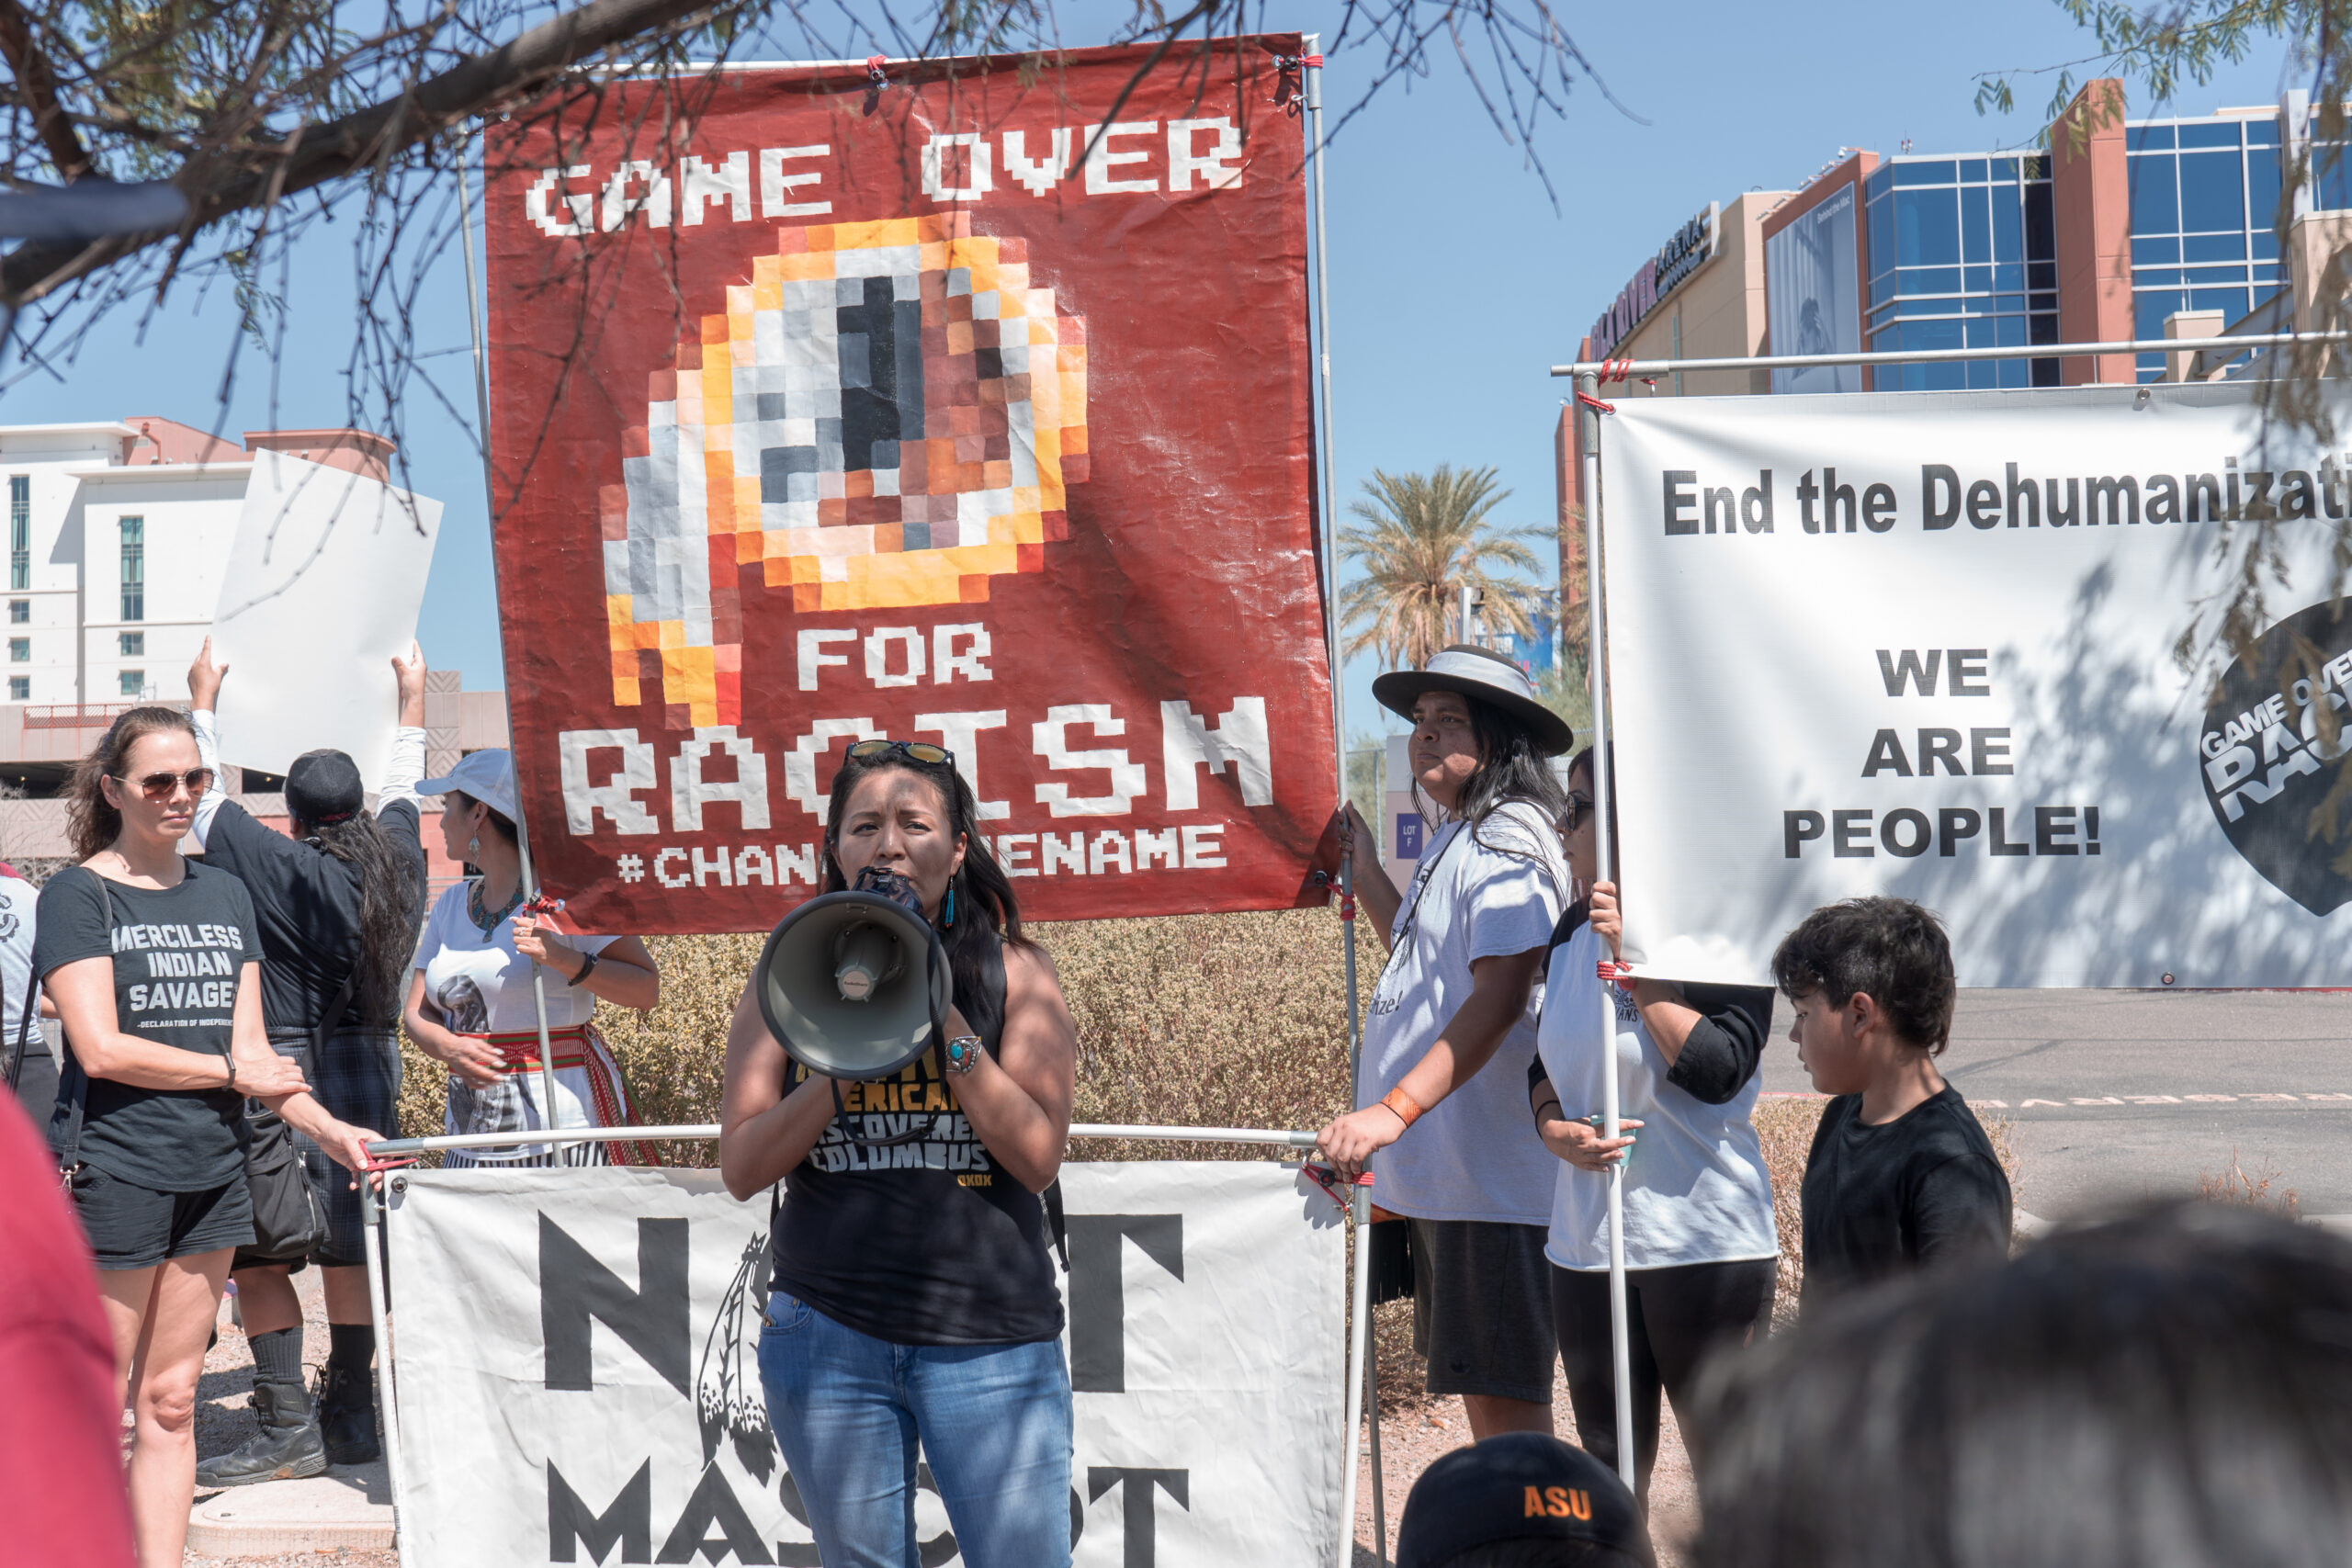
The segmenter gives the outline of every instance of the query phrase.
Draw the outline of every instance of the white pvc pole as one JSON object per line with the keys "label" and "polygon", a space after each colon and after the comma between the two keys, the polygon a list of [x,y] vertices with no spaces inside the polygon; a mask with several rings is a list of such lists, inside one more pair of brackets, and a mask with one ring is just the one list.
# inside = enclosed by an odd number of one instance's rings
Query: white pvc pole
{"label": "white pvc pole", "polygon": [[[498,577],[495,531],[497,512],[491,453],[482,303],[472,248],[469,182],[464,153],[461,149],[458,175],[461,223],[459,238],[467,286],[469,323],[472,347],[486,511],[486,531],[491,538],[494,606],[503,606]],[[558,1123],[557,1086],[542,966],[534,963],[531,968],[546,1125],[551,1131]],[[513,818],[518,849],[520,890],[526,899],[538,894],[521,797],[519,764],[513,766],[515,796]],[[499,625],[502,672],[508,717],[510,759],[514,758],[514,706],[512,679],[507,675],[502,613]]]}
{"label": "white pvc pole", "polygon": [[[1325,624],[1332,700],[1338,800],[1343,813],[1349,802],[1343,684],[1337,604],[1336,491],[1324,167],[1326,154],[1320,91],[1322,68],[1301,62],[1301,79],[1311,143],[1311,196],[1315,233],[1317,370],[1321,400],[1321,494],[1325,554]],[[1369,1205],[1359,1188],[1351,1211],[1355,1217],[1353,1299],[1355,1303],[1349,1371],[1350,1393],[1340,1525],[1340,1568],[1352,1563],[1357,1436],[1366,1382],[1376,1374],[1367,1353]],[[1343,964],[1351,1109],[1359,1097],[1361,1067],[1356,939],[1351,856],[1341,855],[1340,874],[1343,918]],[[1375,1562],[1385,1562],[1385,1498],[1381,1493],[1377,1392],[1370,1392],[1374,1444]],[[1319,33],[1302,37],[1303,56],[1319,54]]]}
{"label": "white pvc pole", "polygon": [[[1604,600],[1602,588],[1600,425],[1598,412],[1577,405],[1582,432],[1582,501],[1584,509],[1589,616],[1589,682],[1592,717],[1593,789],[1597,880],[1611,879],[1611,852]],[[1608,1179],[1609,1285],[1619,1473],[1629,1489],[1637,1489],[1637,1456],[1634,1442],[1628,1308],[1623,1230],[1624,1158],[1611,1165]],[[1620,1085],[1616,1044],[1617,1022],[1611,984],[1599,987],[1600,1041],[1603,1066],[1603,1136],[1611,1141],[1620,1136]],[[1597,378],[1589,372],[1577,379],[1581,394],[1597,396]]]}
{"label": "white pvc pole", "polygon": [[388,1246],[380,1201],[369,1178],[360,1177],[364,1230],[364,1249],[371,1325],[380,1363],[379,1395],[392,1516],[394,1553],[398,1555],[401,1546],[401,1534],[405,1517],[402,1466],[395,1381],[396,1361],[388,1325],[388,1253],[379,1260],[379,1247]]}

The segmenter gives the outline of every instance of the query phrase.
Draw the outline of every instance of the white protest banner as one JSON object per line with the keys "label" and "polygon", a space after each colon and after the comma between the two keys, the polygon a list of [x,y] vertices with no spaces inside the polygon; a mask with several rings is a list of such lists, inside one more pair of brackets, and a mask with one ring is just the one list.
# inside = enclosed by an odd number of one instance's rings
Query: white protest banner
{"label": "white protest banner", "polygon": [[[588,1169],[409,1173],[390,1198],[389,1282],[402,1467],[404,1568],[588,1562],[819,1563],[797,1491],[768,1431],[755,1358],[768,1200],[731,1201],[712,1170]],[[1319,1568],[1336,1556],[1344,1445],[1344,1233],[1340,1208],[1290,1168],[1265,1162],[1069,1164],[1063,1170],[1071,1270],[1064,1279],[1077,1426],[1070,1515],[1077,1568]],[[944,1510],[927,1484],[916,1506],[922,1562],[933,1568],[957,1561]]]}
{"label": "white protest banner", "polygon": [[396,724],[396,682],[389,661],[413,642],[442,509],[441,502],[398,490],[361,475],[266,449],[257,452],[213,621],[214,657],[233,667],[220,695],[220,729],[230,761],[282,773],[305,750],[334,747],[352,756],[369,789],[381,786]]}
{"label": "white protest banner", "polygon": [[[1815,906],[1872,892],[1917,898],[1948,921],[1961,984],[1996,987],[2306,986],[2352,983],[2352,946],[2338,909],[2352,895],[2352,815],[2333,830],[2316,808],[2335,784],[2342,747],[2320,713],[2344,711],[2352,673],[2352,615],[2331,611],[2329,552],[2347,508],[2346,456],[2263,422],[2245,387],[2220,385],[1997,392],[1626,400],[1602,423],[1605,584],[1626,921],[1638,965],[1661,976],[1764,984],[1780,938]],[[2250,662],[2222,651],[2185,672],[2174,654],[2202,603],[2228,595],[2231,542],[2268,525],[2293,586],[2268,593],[2263,638]]]}

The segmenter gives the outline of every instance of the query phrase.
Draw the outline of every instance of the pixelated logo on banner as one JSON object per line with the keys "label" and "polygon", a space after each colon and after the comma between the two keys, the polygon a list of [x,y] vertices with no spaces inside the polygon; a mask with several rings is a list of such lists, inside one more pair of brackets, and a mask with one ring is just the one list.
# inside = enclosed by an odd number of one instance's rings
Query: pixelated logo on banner
{"label": "pixelated logo on banner", "polygon": [[600,506],[615,701],[624,708],[659,702],[671,729],[736,724],[741,717],[744,568],[801,613],[986,602],[991,577],[1046,570],[1048,545],[1067,537],[1066,487],[1087,479],[1085,334],[1082,318],[1060,311],[1052,288],[1032,286],[1023,241],[974,234],[967,213],[781,230],[778,253],[755,259],[751,284],[728,287],[725,312],[702,317],[700,341],[681,346],[677,369],[650,376],[646,424],[626,432],[622,484],[601,487]]}

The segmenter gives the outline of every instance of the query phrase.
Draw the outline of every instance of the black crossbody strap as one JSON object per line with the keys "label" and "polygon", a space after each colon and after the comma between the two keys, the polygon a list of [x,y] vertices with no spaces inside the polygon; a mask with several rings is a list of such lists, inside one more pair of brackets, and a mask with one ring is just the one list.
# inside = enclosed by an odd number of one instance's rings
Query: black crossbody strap
{"label": "black crossbody strap", "polygon": [[[78,1148],[85,1116],[89,1077],[67,1040],[61,1068],[62,1078],[69,1075],[73,1080],[65,1134],[58,1154],[60,1173],[69,1183],[78,1166]],[[111,948],[113,914],[110,891],[104,876],[85,867],[85,872],[96,882],[101,894],[105,930]],[[61,1080],[61,1095],[64,1093]]]}
{"label": "black crossbody strap", "polygon": [[34,1010],[34,1000],[38,992],[39,977],[37,972],[28,972],[23,1008],[23,1022],[8,1066],[7,1083],[12,1094],[19,1087],[25,1057],[39,1032],[38,1019]]}

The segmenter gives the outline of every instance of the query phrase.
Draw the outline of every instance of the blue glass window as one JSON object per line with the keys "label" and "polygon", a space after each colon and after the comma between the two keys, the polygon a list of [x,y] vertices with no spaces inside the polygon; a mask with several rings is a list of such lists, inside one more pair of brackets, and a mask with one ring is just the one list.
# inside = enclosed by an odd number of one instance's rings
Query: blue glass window
{"label": "blue glass window", "polygon": [[2352,150],[2341,144],[2314,143],[2312,149],[2313,203],[2319,210],[2341,210],[2352,208]]}
{"label": "blue glass window", "polygon": [[2252,254],[2256,259],[2275,264],[2278,256],[2278,235],[2267,224],[2262,224],[2255,229],[2249,237]]}
{"label": "blue glass window", "polygon": [[1900,162],[1892,165],[1894,184],[1898,186],[1947,185],[1953,183],[1956,177],[1955,162],[1951,160],[1918,162]]}
{"label": "blue glass window", "polygon": [[2274,117],[2244,121],[2246,143],[2250,147],[2279,145],[2279,121]]}
{"label": "blue glass window", "polygon": [[2243,232],[2246,222],[2242,160],[2234,153],[2205,152],[2181,155],[2179,176],[2181,231],[2188,231],[2234,230]]}
{"label": "blue glass window", "polygon": [[2182,258],[2179,240],[2168,236],[2157,238],[2143,238],[2135,235],[2132,243],[2132,258],[2134,265],[2177,264]]}
{"label": "blue glass window", "polygon": [[1993,278],[1992,288],[1999,291],[2015,293],[2023,289],[2025,271],[2023,265],[2012,263],[1995,266],[1992,270]]}
{"label": "blue glass window", "polygon": [[2181,242],[2181,257],[2190,263],[2243,260],[2246,254],[2245,231],[2225,234],[2190,236]]}
{"label": "blue glass window", "polygon": [[2279,157],[2276,151],[2256,150],[2246,155],[2249,220],[2252,226],[2259,230],[2272,229],[2278,224],[2281,186]]}
{"label": "blue glass window", "polygon": [[1962,269],[1952,266],[1939,268],[1905,268],[1898,274],[1898,291],[1907,295],[1942,295],[1956,294],[1962,291]]}
{"label": "blue glass window", "polygon": [[2035,262],[2028,265],[2028,288],[2038,290],[2054,290],[2057,287],[2055,263]]}
{"label": "blue glass window", "polygon": [[2241,145],[2240,123],[2233,118],[2181,125],[2178,129],[2178,144],[2182,149],[2225,148],[2235,149]]}
{"label": "blue glass window", "polygon": [[1963,183],[1981,183],[1987,179],[1987,161],[1983,159],[1962,160],[1959,164],[1959,180]]}
{"label": "blue glass window", "polygon": [[2183,281],[2183,270],[2176,267],[2141,267],[2133,269],[2132,279],[2135,286],[2141,287],[2177,285]]}
{"label": "blue glass window", "polygon": [[[2045,177],[2025,186],[2025,258],[2030,262],[2055,260],[2055,246],[2052,186]],[[2052,280],[2038,287],[2055,288],[2053,270]]]}
{"label": "blue glass window", "polygon": [[2134,295],[2135,325],[2134,335],[2143,341],[2165,337],[2165,318],[2183,309],[2182,295],[2176,290],[2143,291]]}
{"label": "blue glass window", "polygon": [[1990,161],[1990,174],[1993,180],[2014,182],[2018,176],[2018,160],[2011,158],[1997,158]]}
{"label": "blue glass window", "polygon": [[1987,189],[1982,186],[1966,186],[1958,191],[1962,232],[1962,260],[1973,263],[1985,263],[1992,259]]}
{"label": "blue glass window", "polygon": [[[1960,261],[1960,243],[1955,193],[1950,190],[1899,190],[1894,197],[1896,233],[1895,259],[1900,266],[1951,265]],[[1906,165],[1897,165],[1899,173]]]}
{"label": "blue glass window", "polygon": [[2126,130],[2126,148],[2129,152],[2159,150],[2169,150],[2176,145],[2173,126],[2160,125],[2128,127]]}
{"label": "blue glass window", "polygon": [[2133,233],[2166,233],[2179,231],[2177,193],[2177,159],[2168,155],[2144,155],[2127,158],[2131,226]]}
{"label": "blue glass window", "polygon": [[2245,282],[2247,276],[2245,266],[2210,266],[2185,268],[2180,280],[2191,285],[2211,285]]}

